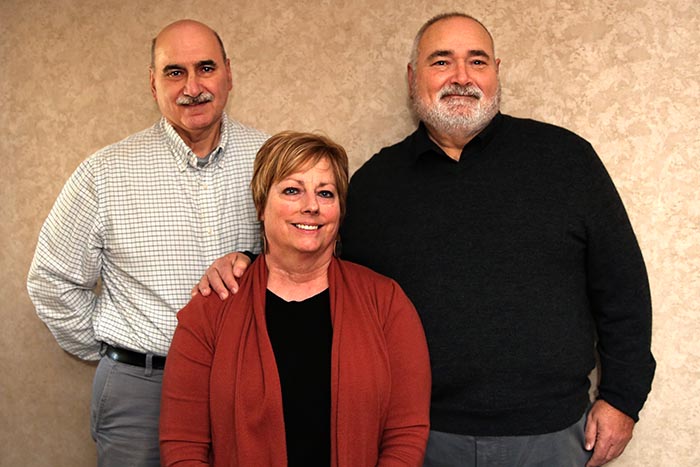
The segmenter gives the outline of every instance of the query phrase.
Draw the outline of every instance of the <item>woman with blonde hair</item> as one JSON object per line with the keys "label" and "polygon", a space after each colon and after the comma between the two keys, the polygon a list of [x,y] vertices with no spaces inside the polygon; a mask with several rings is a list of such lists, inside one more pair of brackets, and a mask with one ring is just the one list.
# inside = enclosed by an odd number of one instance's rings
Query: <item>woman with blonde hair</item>
{"label": "woman with blonde hair", "polygon": [[344,149],[327,138],[309,133],[283,132],[268,139],[257,155],[251,187],[264,238],[263,253],[255,260],[241,280],[238,293],[223,301],[215,295],[195,297],[178,315],[179,323],[168,355],[162,390],[160,442],[163,466],[317,466],[350,467],[421,466],[429,429],[430,372],[427,348],[421,324],[413,305],[395,282],[364,267],[337,258],[338,229],[344,214],[348,183],[348,160]]}

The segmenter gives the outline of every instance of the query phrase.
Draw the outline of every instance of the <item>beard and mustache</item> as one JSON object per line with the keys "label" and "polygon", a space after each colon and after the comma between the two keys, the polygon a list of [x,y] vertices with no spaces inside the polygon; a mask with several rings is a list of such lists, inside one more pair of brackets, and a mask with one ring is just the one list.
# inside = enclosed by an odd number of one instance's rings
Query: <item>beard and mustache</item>
{"label": "beard and mustache", "polygon": [[[410,87],[410,96],[413,110],[416,116],[428,126],[441,133],[456,136],[473,136],[483,130],[498,112],[500,107],[501,91],[500,80],[494,97],[488,98],[484,97],[484,93],[476,85],[467,85],[449,84],[443,87],[437,94],[435,102],[426,102],[416,93],[416,83],[414,79]],[[448,96],[468,96],[467,103],[464,98],[453,99]]]}

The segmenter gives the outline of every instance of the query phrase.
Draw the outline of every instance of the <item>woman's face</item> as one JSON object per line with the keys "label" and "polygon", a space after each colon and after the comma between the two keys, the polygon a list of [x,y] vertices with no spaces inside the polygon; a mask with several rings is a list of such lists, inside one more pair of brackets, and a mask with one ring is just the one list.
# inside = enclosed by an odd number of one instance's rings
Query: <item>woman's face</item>
{"label": "woman's face", "polygon": [[315,257],[325,255],[332,256],[339,228],[340,208],[335,178],[328,159],[322,159],[313,166],[307,166],[271,186],[262,217],[270,255],[281,257],[292,255],[307,254]]}

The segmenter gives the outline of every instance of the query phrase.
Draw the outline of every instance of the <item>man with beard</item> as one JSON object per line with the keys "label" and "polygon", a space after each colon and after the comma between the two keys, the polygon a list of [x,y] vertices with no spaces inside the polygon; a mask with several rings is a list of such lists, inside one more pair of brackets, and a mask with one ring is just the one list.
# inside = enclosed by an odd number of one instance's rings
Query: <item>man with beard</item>
{"label": "man with beard", "polygon": [[[344,257],[396,279],[420,312],[428,341],[433,375],[430,436],[424,466],[599,466],[620,455],[632,436],[634,425],[650,389],[656,363],[651,353],[651,304],[645,265],[625,209],[608,174],[590,144],[564,128],[499,114],[499,66],[490,32],[472,16],[452,12],[429,20],[417,33],[408,70],[411,100],[420,125],[411,136],[373,156],[351,177],[345,221],[341,230]],[[202,294],[236,284],[228,261],[222,259],[210,268],[198,287]],[[588,375],[595,366],[595,348],[600,361],[601,374],[596,400],[590,404]]]}
{"label": "man with beard", "polygon": [[[223,113],[232,85],[230,64],[218,34],[204,24],[184,19],[165,27],[153,41],[150,74],[151,91],[163,116],[154,126],[101,150],[82,163],[64,187],[42,229],[28,279],[28,290],[39,315],[65,350],[84,360],[100,360],[94,379],[91,422],[98,453],[98,466],[160,466],[158,432],[161,383],[165,358],[177,323],[176,313],[190,300],[189,288],[211,261],[231,250],[259,250],[259,226],[249,187],[255,155],[267,136],[230,119]],[[101,294],[93,292],[101,278]]]}
{"label": "man with beard", "polygon": [[[473,17],[456,13],[431,18],[418,32],[407,72],[413,109],[421,122],[417,131],[398,144],[383,149],[355,173],[350,184],[347,215],[341,232],[344,258],[368,266],[397,280],[418,308],[428,338],[433,376],[430,435],[425,466],[599,466],[618,456],[631,439],[633,428],[651,386],[655,365],[650,349],[651,304],[644,262],[620,198],[601,162],[588,142],[562,128],[500,114],[499,64],[489,31]],[[598,397],[589,409],[589,373],[595,366],[594,345],[596,341],[602,371]]]}

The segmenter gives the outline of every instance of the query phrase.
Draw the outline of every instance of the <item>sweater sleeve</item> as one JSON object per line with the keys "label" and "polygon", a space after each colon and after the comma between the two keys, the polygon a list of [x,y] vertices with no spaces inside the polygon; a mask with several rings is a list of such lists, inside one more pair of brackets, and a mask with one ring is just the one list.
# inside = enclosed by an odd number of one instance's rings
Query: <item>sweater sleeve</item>
{"label": "sweater sleeve", "polygon": [[590,147],[589,181],[585,198],[587,202],[586,210],[587,248],[586,260],[588,291],[598,336],[597,348],[601,364],[601,375],[599,387],[599,397],[636,420],[650,390],[655,368],[655,361],[651,351],[652,308],[647,273],[640,249],[625,209],[612,181],[602,163]]}
{"label": "sweater sleeve", "polygon": [[386,305],[387,318],[384,324],[384,330],[391,369],[391,397],[384,431],[381,439],[378,466],[384,467],[395,466],[421,466],[429,433],[429,414],[431,378],[427,344],[421,322],[414,307],[396,282],[391,281],[392,289]]}
{"label": "sweater sleeve", "polygon": [[161,462],[163,466],[209,466],[211,439],[209,413],[209,385],[211,368],[215,346],[215,327],[207,310],[218,299],[214,297],[206,298],[199,295],[178,313],[178,323],[167,358],[162,387],[160,423],[160,440]]}

